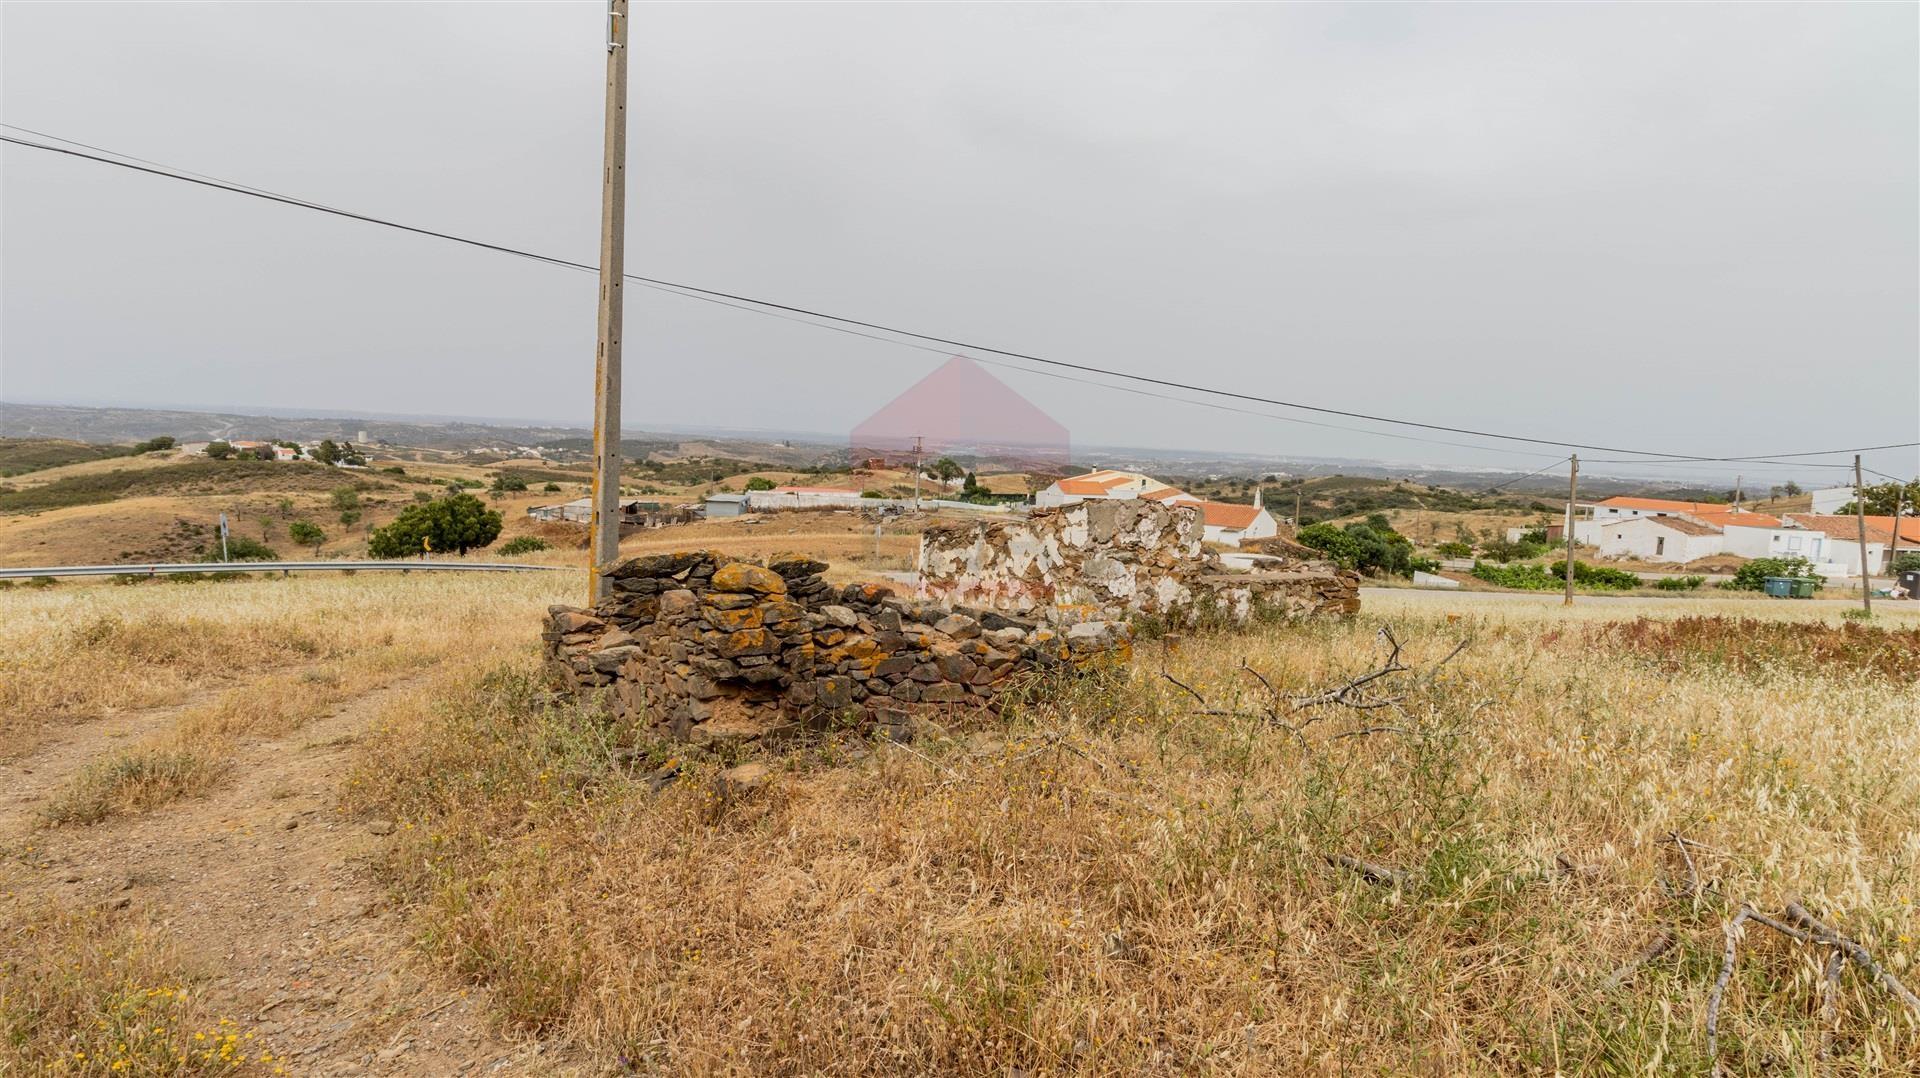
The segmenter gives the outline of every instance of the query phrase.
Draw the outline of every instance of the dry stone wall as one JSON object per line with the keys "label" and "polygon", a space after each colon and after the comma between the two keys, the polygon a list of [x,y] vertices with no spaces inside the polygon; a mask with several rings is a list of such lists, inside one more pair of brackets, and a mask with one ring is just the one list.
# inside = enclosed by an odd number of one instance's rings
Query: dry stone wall
{"label": "dry stone wall", "polygon": [[848,716],[903,734],[928,712],[994,708],[1024,674],[1122,663],[1130,655],[1131,635],[1126,624],[1090,619],[1063,628],[983,609],[962,609],[901,598],[885,586],[861,583],[838,588],[824,580],[825,563],[798,555],[776,557],[764,565],[708,550],[634,557],[612,570],[613,598],[592,609],[550,607],[545,637],[551,668],[565,686],[607,694],[614,709],[688,740],[749,739],[798,723]]}
{"label": "dry stone wall", "polygon": [[1079,618],[1125,620],[1144,615],[1175,623],[1192,622],[1213,615],[1239,622],[1265,610],[1287,615],[1350,614],[1358,610],[1358,575],[1309,556],[1315,552],[1285,542],[1254,572],[1230,572],[1202,542],[1204,530],[1198,509],[1143,500],[1091,500],[1065,507],[1034,511],[1022,519],[937,525],[923,534],[918,565],[923,594],[934,600],[971,605],[1059,623]]}

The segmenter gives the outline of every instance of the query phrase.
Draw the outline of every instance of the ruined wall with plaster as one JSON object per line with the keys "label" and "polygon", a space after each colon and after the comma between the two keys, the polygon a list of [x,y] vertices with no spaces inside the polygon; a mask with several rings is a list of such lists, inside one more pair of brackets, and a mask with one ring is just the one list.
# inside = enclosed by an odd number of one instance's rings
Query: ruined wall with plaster
{"label": "ruined wall with plaster", "polygon": [[1144,614],[1180,624],[1215,614],[1240,622],[1266,610],[1285,615],[1350,614],[1358,610],[1358,574],[1300,554],[1305,548],[1258,539],[1242,546],[1268,555],[1254,572],[1231,572],[1202,542],[1203,526],[1197,509],[1143,500],[1089,500],[1071,506],[1037,510],[1020,519],[936,525],[923,534],[918,563],[921,592],[930,599],[1005,611],[1055,622],[1087,618],[1127,620]]}

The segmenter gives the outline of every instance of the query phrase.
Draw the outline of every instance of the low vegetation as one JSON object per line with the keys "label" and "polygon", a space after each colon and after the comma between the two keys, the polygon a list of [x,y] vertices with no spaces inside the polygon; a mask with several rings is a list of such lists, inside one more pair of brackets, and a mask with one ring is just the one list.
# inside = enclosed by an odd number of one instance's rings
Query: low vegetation
{"label": "low vegetation", "polygon": [[[460,976],[487,987],[506,1022],[644,1070],[759,1073],[1158,1072],[1288,1073],[1309,1070],[1564,1073],[1712,1070],[1704,1029],[1730,918],[1802,900],[1894,971],[1912,962],[1916,857],[1901,822],[1920,815],[1920,708],[1907,685],[1817,661],[1795,664],[1730,665],[1713,649],[1751,635],[1745,624],[1576,630],[1541,612],[1455,620],[1399,612],[1400,669],[1342,705],[1314,692],[1388,668],[1380,618],[1193,640],[1142,661],[1130,681],[1064,684],[998,722],[932,732],[907,747],[832,738],[787,745],[766,785],[748,790],[714,780],[733,755],[665,742],[548,696],[530,657],[446,670],[432,690],[394,701],[349,785],[351,810],[403,822],[384,867],[429,952]],[[1920,1051],[1913,1018],[1860,967],[1832,983],[1808,973],[1825,955],[1772,935],[1747,940],[1720,996],[1714,1050],[1730,1073],[1876,1069]],[[1781,627],[1774,651],[1834,634],[1858,656],[1910,648],[1861,628]],[[1658,722],[1622,701],[1659,699]]]}
{"label": "low vegetation", "polygon": [[1757,558],[1748,560],[1737,569],[1732,579],[1720,583],[1721,589],[1732,590],[1759,591],[1764,589],[1766,578],[1777,577],[1814,580],[1816,587],[1824,586],[1825,578],[1814,571],[1811,563],[1803,557],[1792,556],[1779,558]]}
{"label": "low vegetation", "polygon": [[[0,493],[0,513],[23,513],[110,502],[123,498],[168,494],[232,494],[266,492],[324,492],[340,483],[340,471],[312,462],[272,462],[249,460],[190,460],[175,464],[64,476],[46,484]],[[362,491],[383,485],[372,479],[354,479],[351,484]]]}
{"label": "low vegetation", "polygon": [[187,975],[188,959],[166,937],[126,914],[104,909],[77,911],[0,894],[0,1073],[10,1073],[14,1061],[26,1069],[18,1073],[83,1076],[162,1075],[180,1078],[203,1075],[286,1075],[286,1066],[253,1031],[207,1010]]}

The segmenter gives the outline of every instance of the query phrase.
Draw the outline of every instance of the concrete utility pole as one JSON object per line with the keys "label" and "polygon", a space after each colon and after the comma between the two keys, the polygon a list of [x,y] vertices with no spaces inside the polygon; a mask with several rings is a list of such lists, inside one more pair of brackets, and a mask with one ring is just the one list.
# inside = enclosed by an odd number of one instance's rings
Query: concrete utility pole
{"label": "concrete utility pole", "polygon": [[1565,588],[1563,606],[1572,606],[1574,599],[1574,526],[1577,496],[1578,454],[1572,454],[1570,458],[1569,498],[1565,523]]}
{"label": "concrete utility pole", "polygon": [[1300,517],[1302,509],[1302,497],[1300,488],[1296,488],[1295,509],[1292,523],[1297,533],[1300,526]]}
{"label": "concrete utility pole", "polygon": [[[1867,536],[1865,517],[1865,489],[1862,476],[1861,455],[1855,454],[1854,467],[1856,482],[1856,495],[1855,499],[1858,534],[1863,610],[1867,616],[1871,617],[1871,579],[1868,567]],[[1898,523],[1897,516],[1894,522],[1897,531]]]}
{"label": "concrete utility pole", "polygon": [[621,361],[624,258],[628,0],[609,0],[607,28],[607,63],[604,140],[603,199],[595,390],[594,462],[590,532],[590,560],[589,605],[597,604],[610,596],[610,579],[606,575],[618,558],[621,418]]}

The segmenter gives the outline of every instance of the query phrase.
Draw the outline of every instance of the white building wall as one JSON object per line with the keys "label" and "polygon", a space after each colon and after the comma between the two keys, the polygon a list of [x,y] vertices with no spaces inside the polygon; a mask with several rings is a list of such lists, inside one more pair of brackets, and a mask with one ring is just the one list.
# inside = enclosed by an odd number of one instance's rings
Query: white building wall
{"label": "white building wall", "polygon": [[1850,486],[1839,486],[1812,491],[1812,513],[1824,515],[1838,513],[1843,506],[1854,500],[1854,488]]}
{"label": "white building wall", "polygon": [[1576,526],[1576,540],[1593,543],[1602,557],[1631,557],[1646,561],[1682,563],[1721,552],[1721,535],[1693,535],[1670,529],[1648,519],[1611,521],[1596,521],[1589,533],[1596,537],[1592,540],[1582,539],[1580,526]]}

